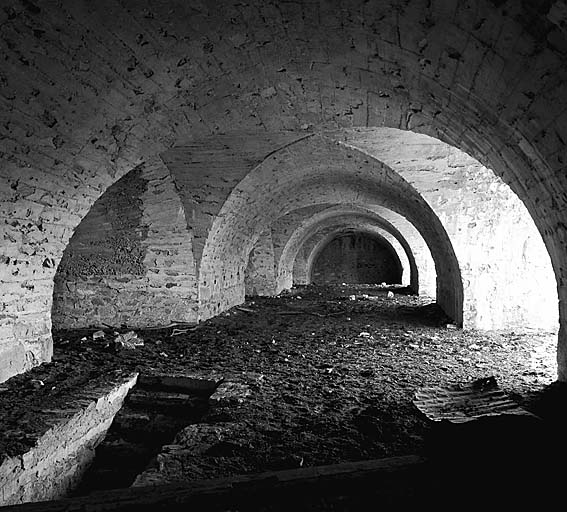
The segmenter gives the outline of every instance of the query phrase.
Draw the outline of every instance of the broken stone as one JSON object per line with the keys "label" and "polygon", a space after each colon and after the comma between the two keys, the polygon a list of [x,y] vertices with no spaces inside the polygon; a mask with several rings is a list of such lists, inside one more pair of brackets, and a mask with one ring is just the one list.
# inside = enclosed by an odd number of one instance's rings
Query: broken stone
{"label": "broken stone", "polygon": [[114,339],[114,343],[118,344],[127,349],[135,349],[136,347],[143,346],[144,342],[142,338],[137,335],[134,331],[130,331],[124,334],[120,334]]}
{"label": "broken stone", "polygon": [[115,338],[110,342],[106,346],[107,349],[116,352],[122,349],[126,349],[131,350],[144,345],[143,339],[137,335],[134,331],[130,331],[123,334],[117,334]]}
{"label": "broken stone", "polygon": [[92,336],[93,340],[96,340],[100,338],[104,338],[105,336],[105,335],[104,331],[100,330],[95,332],[94,332]]}
{"label": "broken stone", "polygon": [[39,389],[43,387],[45,385],[43,381],[39,379],[33,379],[30,381],[30,385],[35,389]]}
{"label": "broken stone", "polygon": [[173,445],[180,446],[184,449],[189,451],[193,456],[198,455],[202,455],[212,448],[220,443],[229,441],[238,444],[240,440],[245,444],[247,431],[246,426],[236,423],[227,422],[220,424],[208,424],[202,423],[189,425],[178,433],[175,437]]}
{"label": "broken stone", "polygon": [[265,89],[260,93],[263,98],[267,99],[272,97],[276,95],[277,93],[276,89],[272,86],[266,89]]}
{"label": "broken stone", "polygon": [[246,397],[251,396],[251,389],[246,385],[234,382],[225,382],[220,384],[214,393],[210,397],[208,402],[212,405],[228,405],[236,403],[242,403]]}

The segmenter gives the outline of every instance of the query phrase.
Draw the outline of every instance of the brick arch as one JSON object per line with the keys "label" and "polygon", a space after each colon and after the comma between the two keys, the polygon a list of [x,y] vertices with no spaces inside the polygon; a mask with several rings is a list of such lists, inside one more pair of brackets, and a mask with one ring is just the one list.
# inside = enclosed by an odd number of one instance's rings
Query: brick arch
{"label": "brick arch", "polygon": [[160,160],[138,166],[123,176],[103,193],[79,224],[65,249],[54,279],[52,322],[54,329],[66,329],[113,326],[127,326],[131,328],[141,328],[168,324],[172,322],[195,321],[197,317],[196,272],[192,245],[192,233],[188,230],[184,209],[169,170]]}
{"label": "brick arch", "polygon": [[352,204],[356,206],[374,205],[387,207],[406,217],[414,224],[428,244],[437,269],[437,302],[460,324],[462,320],[462,286],[459,267],[450,242],[439,221],[425,202],[405,181],[379,162],[358,151],[341,145],[323,136],[313,136],[291,144],[270,156],[248,174],[232,192],[214,221],[202,255],[199,279],[200,318],[209,317],[230,306],[242,301],[244,296],[244,273],[248,255],[260,235],[276,218],[289,211],[312,204]]}
{"label": "brick arch", "polygon": [[388,248],[390,253],[395,260],[400,270],[400,283],[394,284],[408,284],[404,277],[404,271],[407,273],[409,263],[407,260],[407,256],[402,247],[395,243],[398,241],[388,232],[376,226],[369,225],[355,226],[344,225],[342,226],[337,226],[329,233],[319,233],[324,236],[317,240],[309,254],[306,265],[306,271],[309,283],[313,282],[313,275],[317,260],[321,254],[333,241],[346,234],[361,234],[366,236],[371,239],[378,240],[384,247]]}
{"label": "brick arch", "polygon": [[[136,165],[181,141],[230,130],[236,126],[259,130],[294,129],[347,126],[390,126],[430,134],[468,152],[503,177],[524,201],[541,232],[552,259],[558,283],[563,341],[567,308],[567,236],[564,192],[567,188],[565,143],[567,138],[565,78],[558,73],[565,68],[565,56],[561,49],[565,36],[543,8],[532,7],[529,2],[459,2],[351,2],[275,3],[261,1],[201,3],[198,10],[181,0],[147,5],[135,2],[68,0],[40,4],[40,15],[15,0],[1,26],[6,33],[2,77],[4,105],[2,129],[8,207],[1,214],[5,224],[2,284],[6,315],[0,326],[2,344],[0,380],[49,358],[49,309],[54,266],[42,266],[47,259],[56,265],[74,229],[104,189]],[[560,341],[560,378],[567,379],[567,343]],[[37,284],[22,287],[20,282],[33,280]]]}
{"label": "brick arch", "polygon": [[411,248],[404,236],[393,224],[371,210],[364,208],[355,208],[348,205],[331,207],[311,216],[299,224],[288,239],[277,262],[277,277],[278,283],[277,290],[281,290],[295,282],[294,268],[297,256],[299,252],[311,238],[323,229],[333,229],[342,226],[348,226],[358,229],[370,229],[375,228],[387,233],[399,243],[404,255],[399,254],[402,262],[407,262],[405,266],[409,275],[408,283],[416,293],[419,289],[419,271]]}

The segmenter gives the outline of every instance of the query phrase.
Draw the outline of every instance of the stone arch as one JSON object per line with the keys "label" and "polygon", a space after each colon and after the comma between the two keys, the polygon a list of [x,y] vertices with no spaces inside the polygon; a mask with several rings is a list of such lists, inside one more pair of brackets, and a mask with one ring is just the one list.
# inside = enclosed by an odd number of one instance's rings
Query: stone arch
{"label": "stone arch", "polygon": [[399,270],[399,282],[390,282],[387,284],[402,284],[404,265],[402,261],[403,256],[407,257],[400,245],[401,251],[397,249],[390,241],[398,242],[395,238],[388,237],[389,233],[379,228],[364,228],[360,229],[356,228],[350,228],[345,226],[334,230],[324,236],[314,244],[313,248],[310,252],[307,263],[307,271],[309,282],[314,282],[314,275],[316,266],[321,256],[329,245],[339,238],[345,236],[362,234],[370,239],[374,239],[380,242],[384,247],[388,248],[391,256]]}
{"label": "stone arch", "polygon": [[[50,297],[55,268],[74,228],[103,190],[128,170],[179,141],[231,130],[235,126],[259,130],[304,129],[344,126],[389,126],[427,133],[464,150],[501,175],[525,203],[543,237],[555,270],[560,302],[560,379],[567,379],[567,285],[565,194],[567,187],[565,141],[567,137],[565,79],[557,74],[565,68],[564,35],[556,19],[526,4],[508,2],[505,9],[491,0],[480,0],[472,7],[466,2],[352,2],[338,10],[331,4],[287,3],[283,6],[261,1],[202,3],[197,13],[180,0],[148,6],[131,2],[96,4],[82,0],[42,4],[39,17],[15,1],[3,25],[13,44],[5,46],[2,82],[6,107],[1,129],[4,137],[6,209],[1,212],[4,220],[2,286],[6,317],[1,322],[0,380],[50,358]],[[47,34],[42,40],[27,37],[33,32]]]}
{"label": "stone arch", "polygon": [[332,228],[319,231],[315,234],[301,248],[308,256],[302,260],[296,257],[293,267],[294,284],[309,284],[311,280],[313,261],[316,249],[320,243],[329,243],[333,237],[345,233],[360,233],[381,238],[386,243],[390,245],[395,253],[400,263],[401,271],[400,284],[410,287],[410,265],[408,257],[404,249],[397,239],[390,233],[381,227],[370,224],[348,224],[336,225]]}
{"label": "stone arch", "polygon": [[307,241],[321,229],[335,226],[348,225],[353,227],[362,226],[369,229],[372,225],[377,229],[381,229],[399,243],[405,256],[401,256],[402,261],[407,261],[406,267],[408,270],[409,284],[416,293],[419,289],[419,274],[414,255],[404,235],[390,222],[371,210],[363,208],[356,208],[350,206],[338,206],[330,207],[312,215],[300,223],[288,239],[277,262],[277,291],[290,286],[294,281],[292,270],[298,253]]}
{"label": "stone arch", "polygon": [[99,198],[75,230],[65,250],[54,279],[52,319],[54,329],[117,326],[140,328],[177,322],[197,321],[196,273],[193,258],[191,234],[188,230],[184,210],[169,171],[163,163],[155,161],[154,165],[144,164],[138,166],[110,186]]}
{"label": "stone arch", "polygon": [[[557,328],[557,316],[554,311],[557,303],[556,281],[549,256],[535,224],[521,198],[489,169],[459,149],[423,134],[383,127],[341,130],[337,136],[341,143],[358,149],[390,166],[412,185],[432,208],[443,224],[455,248],[463,279],[466,323],[485,329],[504,328],[516,329],[537,328],[552,331]],[[528,272],[534,279],[524,279]]]}
{"label": "stone arch", "polygon": [[383,205],[407,217],[420,230],[432,253],[437,269],[437,301],[460,324],[462,316],[462,286],[458,264],[447,236],[431,210],[405,181],[378,162],[322,136],[314,136],[296,142],[273,154],[246,176],[233,191],[214,222],[203,253],[199,280],[200,314],[203,319],[243,300],[243,274],[248,255],[261,233],[276,218],[287,212],[309,204],[342,203],[358,205]]}

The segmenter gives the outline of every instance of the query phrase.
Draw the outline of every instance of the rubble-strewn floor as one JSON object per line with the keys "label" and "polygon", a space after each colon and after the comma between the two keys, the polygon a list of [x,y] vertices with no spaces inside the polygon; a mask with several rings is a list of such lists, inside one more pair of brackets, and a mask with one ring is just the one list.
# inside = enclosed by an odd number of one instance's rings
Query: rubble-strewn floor
{"label": "rubble-strewn floor", "polygon": [[203,478],[421,453],[430,423],[411,403],[415,392],[420,386],[468,382],[482,377],[495,376],[500,387],[526,408],[537,408],[537,394],[555,379],[555,335],[542,333],[525,334],[468,332],[450,328],[436,307],[417,297],[397,293],[389,299],[383,289],[341,286],[300,288],[277,298],[256,298],[191,330],[169,328],[139,331],[145,343],[140,347],[115,351],[105,345],[115,337],[109,328],[105,337],[92,341],[92,330],[55,333],[55,353],[53,361],[0,385],[0,433],[0,454],[22,453],[34,441],[33,433],[43,429],[41,409],[66,408],[74,389],[97,385],[131,369],[143,372],[214,372],[248,388],[251,394],[230,405],[213,407],[203,421],[220,427],[216,443],[206,444],[197,456],[175,454],[185,440],[178,438],[161,468],[156,466],[148,474],[147,481],[173,481],[178,478]]}

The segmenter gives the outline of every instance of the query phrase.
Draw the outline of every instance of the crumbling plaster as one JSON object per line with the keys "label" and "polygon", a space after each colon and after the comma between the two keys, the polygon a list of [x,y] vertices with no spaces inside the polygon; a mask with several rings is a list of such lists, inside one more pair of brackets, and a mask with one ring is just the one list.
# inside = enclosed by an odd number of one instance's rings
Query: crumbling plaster
{"label": "crumbling plaster", "polygon": [[173,321],[195,321],[197,317],[196,272],[193,256],[191,232],[187,228],[184,210],[168,169],[159,158],[138,167],[110,187],[99,199],[77,228],[66,249],[55,277],[52,318],[54,328],[74,328],[114,326],[143,327],[168,324]]}

